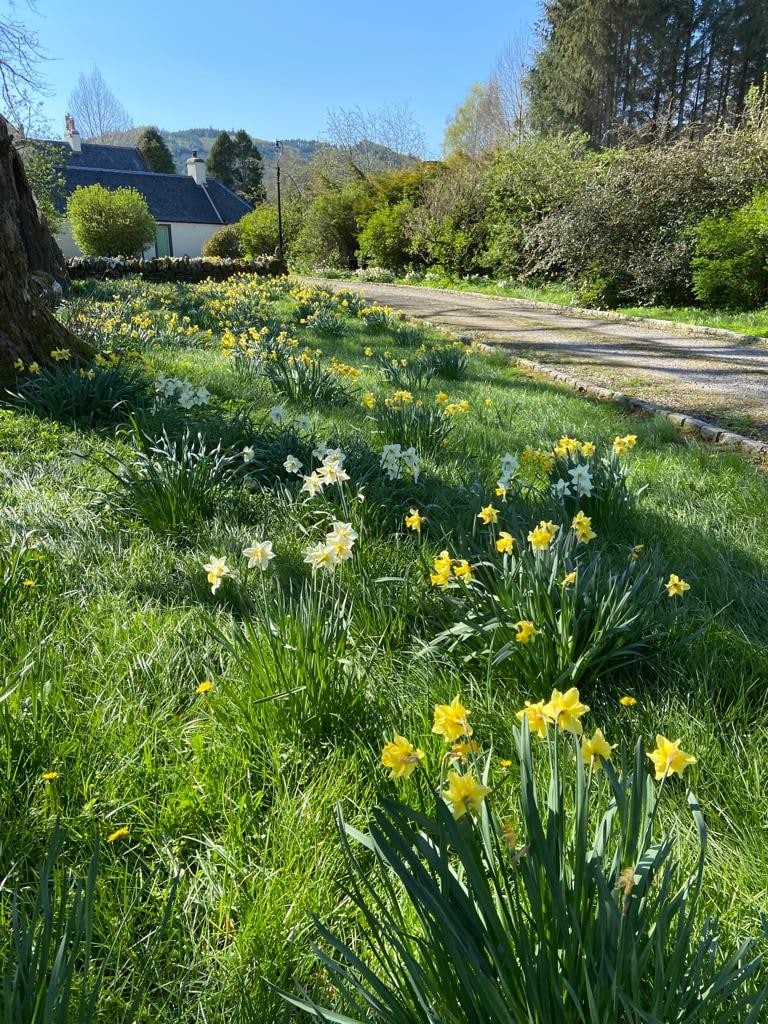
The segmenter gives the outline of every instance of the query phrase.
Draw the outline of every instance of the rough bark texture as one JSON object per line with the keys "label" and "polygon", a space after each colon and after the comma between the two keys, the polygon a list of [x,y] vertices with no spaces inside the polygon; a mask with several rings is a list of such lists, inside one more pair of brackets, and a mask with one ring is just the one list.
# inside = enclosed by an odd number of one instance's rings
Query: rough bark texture
{"label": "rough bark texture", "polygon": [[75,357],[90,358],[93,354],[90,347],[67,330],[48,309],[42,296],[46,279],[66,281],[66,269],[62,255],[49,230],[39,216],[22,162],[12,143],[12,136],[7,122],[0,115],[0,382],[7,382],[15,378],[14,361],[21,358],[25,365],[35,361],[41,366],[49,365],[51,349],[68,348]]}

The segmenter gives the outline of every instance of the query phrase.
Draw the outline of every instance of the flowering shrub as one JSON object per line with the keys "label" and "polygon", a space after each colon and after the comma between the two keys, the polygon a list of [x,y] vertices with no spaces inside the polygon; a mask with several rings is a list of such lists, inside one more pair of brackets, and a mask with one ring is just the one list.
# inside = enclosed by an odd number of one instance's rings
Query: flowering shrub
{"label": "flowering shrub", "polygon": [[757,1024],[768,1001],[764,957],[751,939],[731,953],[720,949],[716,921],[698,916],[708,832],[696,796],[689,791],[686,800],[699,842],[698,863],[689,875],[675,854],[675,837],[662,831],[659,812],[664,790],[696,760],[662,735],[648,756],[640,739],[631,757],[622,752],[614,768],[613,749],[599,729],[586,736],[581,721],[589,710],[573,690],[553,692],[549,702],[521,709],[507,785],[493,783],[499,772],[490,755],[481,753],[460,699],[435,707],[433,731],[447,743],[436,788],[430,786],[425,752],[397,733],[381,756],[392,778],[417,783],[418,807],[389,799],[372,813],[366,833],[346,824],[339,811],[339,833],[348,868],[347,898],[360,914],[366,950],[319,924],[320,957],[338,999],[330,1011],[306,997],[282,993],[288,1002],[323,1020],[395,1024],[443,1021],[549,1024],[662,1024],[683,1020],[698,1024]]}

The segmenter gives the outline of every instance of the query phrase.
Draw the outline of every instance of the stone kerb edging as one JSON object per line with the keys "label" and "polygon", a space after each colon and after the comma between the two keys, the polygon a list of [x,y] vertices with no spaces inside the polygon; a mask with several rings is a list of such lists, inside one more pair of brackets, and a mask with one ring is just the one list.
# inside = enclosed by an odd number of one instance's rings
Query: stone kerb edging
{"label": "stone kerb edging", "polygon": [[[684,431],[696,435],[702,440],[738,450],[763,459],[768,458],[768,443],[729,431],[690,415],[672,410],[644,400],[631,398],[623,393],[587,383],[549,366],[521,357],[508,356],[511,362],[520,367],[549,378],[591,398],[611,402],[624,408],[650,415],[661,415]],[[497,353],[500,347],[473,341],[473,347],[485,353]]]}

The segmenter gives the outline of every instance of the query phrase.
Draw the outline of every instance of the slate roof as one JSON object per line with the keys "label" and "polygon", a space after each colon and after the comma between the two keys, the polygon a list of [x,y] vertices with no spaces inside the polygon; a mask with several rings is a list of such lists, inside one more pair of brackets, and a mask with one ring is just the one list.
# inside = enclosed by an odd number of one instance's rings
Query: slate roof
{"label": "slate roof", "polygon": [[77,187],[98,184],[112,190],[119,188],[134,188],[145,198],[155,221],[209,224],[228,224],[236,222],[253,207],[215,179],[208,179],[205,186],[198,186],[190,175],[166,174],[147,171],[139,150],[129,147],[82,143],[82,153],[74,153],[67,142],[53,144],[62,152],[59,170],[65,184],[55,197],[55,203],[60,213],[65,211],[67,198]]}
{"label": "slate roof", "polygon": [[81,146],[81,153],[75,153],[67,141],[50,143],[61,153],[61,164],[70,167],[87,167],[111,170],[134,171],[140,172],[148,170],[139,150],[134,147],[108,145],[83,142]]}

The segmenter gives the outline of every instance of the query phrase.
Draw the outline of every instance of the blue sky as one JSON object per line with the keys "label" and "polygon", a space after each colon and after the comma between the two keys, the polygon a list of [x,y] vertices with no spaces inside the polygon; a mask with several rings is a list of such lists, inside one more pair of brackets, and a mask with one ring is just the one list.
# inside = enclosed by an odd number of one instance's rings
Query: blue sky
{"label": "blue sky", "polygon": [[269,0],[131,0],[130,4],[99,0],[37,0],[37,14],[22,15],[37,31],[51,59],[43,68],[53,92],[44,107],[56,135],[60,134],[69,96],[80,72],[98,65],[107,82],[137,124],[154,123],[166,129],[210,126],[240,128],[262,138],[320,137],[329,106],[376,108],[386,103],[407,103],[425,132],[431,155],[438,155],[446,119],[473,82],[484,79],[505,42],[536,19],[538,0],[482,0],[478,3],[449,0],[388,0],[372,3],[337,0]]}

